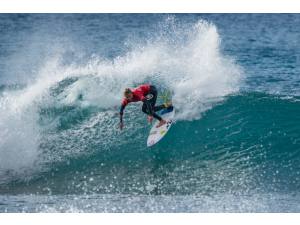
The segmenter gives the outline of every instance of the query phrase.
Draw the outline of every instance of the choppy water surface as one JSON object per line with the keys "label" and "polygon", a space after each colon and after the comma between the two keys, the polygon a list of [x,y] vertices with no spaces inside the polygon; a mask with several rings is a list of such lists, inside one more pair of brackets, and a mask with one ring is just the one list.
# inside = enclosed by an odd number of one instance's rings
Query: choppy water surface
{"label": "choppy water surface", "polygon": [[[300,16],[295,14],[71,14],[0,14],[0,212],[299,212],[300,168],[300,91],[299,60]],[[142,83],[151,83],[157,86],[160,92],[171,91],[176,109],[176,122],[164,139],[152,148],[146,148],[147,135],[150,129],[139,103],[128,106],[125,112],[125,128],[122,132],[118,130],[118,108],[124,87],[133,87]]]}

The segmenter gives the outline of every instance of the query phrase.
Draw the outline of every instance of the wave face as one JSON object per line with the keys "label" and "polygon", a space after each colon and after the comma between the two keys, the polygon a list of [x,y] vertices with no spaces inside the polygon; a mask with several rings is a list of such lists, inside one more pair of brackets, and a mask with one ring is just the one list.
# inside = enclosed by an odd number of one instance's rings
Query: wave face
{"label": "wave face", "polygon": [[[16,68],[2,67],[0,94],[0,194],[7,195],[23,194],[72,195],[91,195],[95,194],[141,196],[191,196],[232,195],[237,196],[272,193],[297,193],[300,185],[300,135],[300,112],[297,82],[285,82],[286,77],[279,80],[262,79],[249,72],[243,49],[236,54],[241,58],[233,58],[235,39],[225,33],[223,38],[224,21],[230,23],[232,15],[138,15],[50,15],[4,15],[2,21],[15,21],[18,30],[7,29],[7,34],[17,33],[22,40],[2,38],[13,46],[20,42],[24,47],[17,53],[9,46],[3,64],[16,63]],[[118,109],[124,87],[133,87],[142,83],[156,84],[160,93],[170,91],[176,110],[176,122],[164,139],[152,148],[146,148],[146,140],[150,129],[139,103],[130,105],[125,109],[125,131],[118,130]],[[49,30],[52,26],[59,35],[53,37]],[[287,85],[294,85],[291,92],[286,93]],[[245,24],[245,15],[236,15]],[[26,27],[30,21],[38,29]],[[29,50],[29,58],[25,60],[24,55]],[[275,93],[271,87],[280,87]],[[255,15],[264,22],[262,15]],[[260,79],[264,85],[258,85]],[[28,73],[22,76],[21,71]]]}
{"label": "wave face", "polygon": [[150,149],[146,149],[145,142],[149,130],[144,119],[140,119],[138,114],[133,116],[130,122],[138,124],[138,128],[133,127],[122,133],[116,129],[116,124],[112,122],[113,112],[100,112],[93,108],[71,108],[65,109],[61,112],[57,109],[51,109],[51,114],[61,114],[61,125],[48,133],[39,147],[43,152],[43,165],[35,171],[36,177],[24,184],[23,177],[9,183],[3,192],[48,193],[62,194],[95,193],[154,194],[177,195],[215,193],[226,192],[240,194],[262,192],[296,192],[299,187],[299,123],[299,111],[298,102],[258,93],[231,96],[222,103],[207,111],[201,120],[192,121],[178,120],[168,135],[157,145]]}

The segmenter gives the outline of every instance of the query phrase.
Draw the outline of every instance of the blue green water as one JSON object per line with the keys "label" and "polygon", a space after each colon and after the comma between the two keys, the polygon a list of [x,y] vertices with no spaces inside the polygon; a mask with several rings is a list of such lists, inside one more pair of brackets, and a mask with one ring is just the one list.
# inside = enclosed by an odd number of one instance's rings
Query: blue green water
{"label": "blue green water", "polygon": [[[300,212],[300,61],[300,16],[295,14],[65,14],[0,14],[0,212]],[[176,111],[176,122],[162,141],[150,148],[145,147],[150,127],[139,103],[129,105],[124,114],[125,126],[123,132],[118,129],[118,109],[124,87],[133,87],[142,83],[156,84],[160,93],[170,90]]]}

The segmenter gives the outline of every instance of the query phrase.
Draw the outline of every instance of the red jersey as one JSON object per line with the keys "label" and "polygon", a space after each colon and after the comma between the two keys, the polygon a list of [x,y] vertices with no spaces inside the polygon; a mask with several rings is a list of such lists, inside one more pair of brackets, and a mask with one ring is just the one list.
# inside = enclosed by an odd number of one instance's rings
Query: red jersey
{"label": "red jersey", "polygon": [[140,85],[140,86],[131,90],[133,94],[133,98],[130,100],[123,98],[122,103],[122,108],[124,108],[128,103],[133,102],[143,101],[144,100],[146,95],[149,94],[150,90],[150,85],[148,84],[143,84],[145,85]]}

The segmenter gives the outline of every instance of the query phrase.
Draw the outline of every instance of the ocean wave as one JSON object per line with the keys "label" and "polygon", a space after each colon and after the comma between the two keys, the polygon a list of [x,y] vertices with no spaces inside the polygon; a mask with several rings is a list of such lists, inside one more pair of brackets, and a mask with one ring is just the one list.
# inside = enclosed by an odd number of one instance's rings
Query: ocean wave
{"label": "ocean wave", "polygon": [[[295,96],[268,95],[262,92],[240,92],[244,77],[244,71],[233,58],[224,54],[221,47],[221,38],[215,25],[206,21],[200,20],[190,26],[181,25],[174,17],[168,17],[158,28],[157,32],[142,40],[128,40],[127,46],[128,50],[124,54],[112,59],[95,55],[73,62],[64,51],[47,59],[39,70],[35,79],[25,85],[10,87],[1,87],[0,102],[0,193],[107,193],[180,194],[225,192],[234,193],[271,190],[275,191],[296,190],[299,186],[299,153],[300,145],[299,102]],[[145,115],[141,112],[139,103],[128,106],[125,113],[125,129],[121,132],[118,128],[118,109],[124,88],[136,86],[142,83],[152,83],[158,87],[160,94],[166,90],[171,93],[173,103],[176,109],[176,122],[164,139],[152,148],[146,148],[146,141],[149,129]]]}
{"label": "ocean wave", "polygon": [[[201,120],[189,121],[177,121],[164,139],[152,148],[146,148],[146,142],[148,127],[145,119],[136,113],[123,133],[119,131],[116,126],[118,118],[113,116],[113,112],[105,112],[106,116],[97,112],[94,108],[90,108],[91,112],[84,115],[79,113],[76,122],[62,129],[47,134],[41,145],[47,170],[39,171],[38,175],[24,185],[23,179],[18,179],[5,185],[8,192],[17,191],[23,192],[54,193],[117,193],[172,194],[211,193],[215,192],[246,193],[254,191],[296,191],[299,185],[299,148],[300,144],[299,127],[296,123],[299,119],[299,103],[260,93],[246,93],[238,95],[230,96],[226,100],[204,114]],[[115,118],[113,122],[109,122],[111,118]]]}

